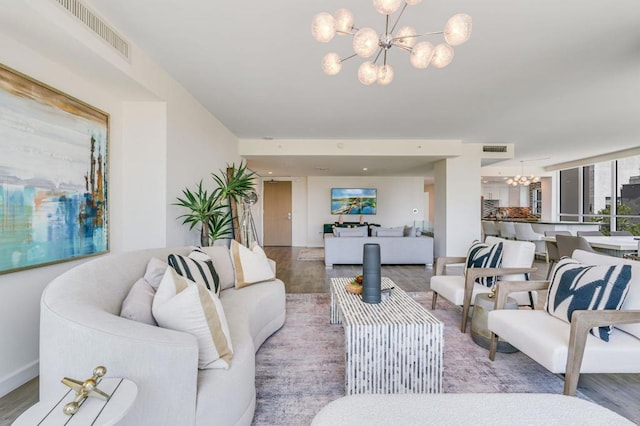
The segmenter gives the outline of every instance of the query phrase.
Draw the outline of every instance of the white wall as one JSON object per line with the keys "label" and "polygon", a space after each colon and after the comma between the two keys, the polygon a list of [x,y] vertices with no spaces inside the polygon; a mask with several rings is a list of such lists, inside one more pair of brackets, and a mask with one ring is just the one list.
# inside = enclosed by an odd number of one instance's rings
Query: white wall
{"label": "white wall", "polygon": [[126,251],[149,247],[166,247],[166,193],[164,184],[167,178],[167,133],[166,129],[167,113],[165,102],[124,102],[122,108],[123,114],[122,137],[122,154],[118,159],[129,173],[131,177],[122,188],[122,199],[127,200],[123,207],[122,214],[123,220],[122,233],[128,237],[123,238],[122,249]]}
{"label": "white wall", "polygon": [[[364,215],[365,222],[377,223],[385,227],[391,227],[405,225],[413,225],[414,220],[422,220],[424,213],[424,177],[308,177],[308,218],[307,245],[311,247],[323,247],[322,233],[323,224],[336,222],[339,216],[330,214],[330,196],[331,188],[377,188],[378,203],[376,215]],[[345,221],[359,221],[359,215],[343,216]],[[418,209],[418,213],[414,216],[412,209]]]}
{"label": "white wall", "polygon": [[434,220],[435,214],[435,186],[432,184],[426,184],[424,188],[425,195],[429,194],[428,195],[428,200],[425,200],[426,204],[428,204],[428,211],[425,212],[425,219],[423,220],[430,222],[432,225]]}
{"label": "white wall", "polygon": [[[115,252],[138,248],[196,243],[199,239],[196,231],[190,232],[175,218],[181,213],[176,206],[170,205],[185,186],[193,187],[201,178],[212,188],[210,173],[233,162],[239,162],[236,137],[163,70],[150,61],[143,52],[132,45],[134,61],[124,74],[120,64],[113,65],[112,72],[104,72],[104,79],[65,62],[66,52],[57,50],[45,39],[40,47],[32,38],[27,46],[18,35],[0,32],[0,62],[77,98],[110,114],[109,168],[110,250]],[[43,289],[52,278],[83,261],[74,261],[0,276],[0,397],[38,374],[39,300]],[[82,59],[102,69],[109,69],[110,64],[87,48]],[[126,84],[141,88],[130,95],[120,90],[123,79],[129,79]],[[119,80],[112,85],[109,75]],[[42,26],[49,25],[48,21],[42,17]],[[70,45],[77,45],[77,40],[70,40]],[[59,36],[64,38],[66,33],[61,31]]]}
{"label": "white wall", "polygon": [[480,207],[481,193],[480,170],[480,145],[470,145],[464,147],[464,154],[459,157],[437,161],[434,170],[435,174],[436,204],[434,231],[435,256],[461,256],[465,254],[468,248],[473,241],[480,238]]}

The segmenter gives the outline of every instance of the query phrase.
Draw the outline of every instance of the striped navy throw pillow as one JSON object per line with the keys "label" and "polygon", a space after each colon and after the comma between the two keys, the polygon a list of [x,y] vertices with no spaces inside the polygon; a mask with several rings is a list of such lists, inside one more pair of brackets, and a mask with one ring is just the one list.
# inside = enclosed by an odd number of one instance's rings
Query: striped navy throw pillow
{"label": "striped navy throw pillow", "polygon": [[[216,272],[211,259],[202,252],[193,251],[189,256],[185,256],[174,254],[168,255],[168,264],[180,275],[214,292],[218,295],[220,291],[219,278]],[[199,254],[203,254],[207,257],[207,261]]]}
{"label": "striped navy throw pillow", "polygon": [[[503,243],[501,242],[494,244],[490,246],[484,243],[478,242],[474,242],[468,251],[465,266],[465,276],[467,268],[498,268],[501,266],[503,251]],[[476,283],[480,284],[487,287],[492,287],[495,283],[498,277],[492,276],[490,277],[480,277],[476,279]]]}
{"label": "striped navy throw pillow", "polygon": [[[622,305],[627,294],[632,276],[632,266],[628,264],[591,266],[582,264],[570,258],[563,258],[557,264],[553,272],[545,306],[545,310],[554,316],[570,324],[572,313],[576,310],[619,310]],[[591,334],[607,343],[613,326],[598,326],[590,330]]]}

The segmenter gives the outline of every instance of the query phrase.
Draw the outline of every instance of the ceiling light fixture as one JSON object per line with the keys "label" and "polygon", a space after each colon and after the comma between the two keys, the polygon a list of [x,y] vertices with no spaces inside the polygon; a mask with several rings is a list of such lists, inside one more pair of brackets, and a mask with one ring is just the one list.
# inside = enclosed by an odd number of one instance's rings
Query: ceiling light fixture
{"label": "ceiling light fixture", "polygon": [[540,182],[540,177],[538,177],[533,174],[528,177],[524,175],[524,170],[523,166],[524,160],[521,160],[521,174],[507,179],[506,182],[508,185],[517,186],[519,185],[528,186],[533,183],[537,183]]}
{"label": "ceiling light fixture", "polygon": [[[362,63],[358,70],[358,78],[361,83],[369,85],[375,82],[381,85],[388,85],[394,78],[394,68],[387,63],[387,53],[394,46],[409,52],[410,63],[416,68],[423,69],[431,65],[437,68],[443,68],[452,61],[454,54],[452,46],[461,45],[469,39],[472,27],[472,18],[466,14],[456,14],[448,20],[443,31],[418,34],[415,28],[408,26],[403,26],[396,31],[399,21],[408,5],[417,5],[422,0],[373,0],[373,6],[381,14],[386,16],[385,32],[379,35],[373,28],[355,28],[353,14],[345,8],[337,10],[334,15],[324,12],[318,13],[312,20],[311,33],[317,41],[326,43],[332,40],[336,34],[353,36],[353,47],[355,54],[342,58],[336,53],[332,52],[325,55],[322,61],[322,70],[329,75],[337,75],[341,70],[343,62],[356,56],[368,59],[378,52],[374,60]],[[418,37],[443,34],[445,42],[435,45],[427,41],[416,42]],[[390,28],[389,17],[399,10],[399,14]],[[383,58],[382,65],[375,65],[382,53]]]}

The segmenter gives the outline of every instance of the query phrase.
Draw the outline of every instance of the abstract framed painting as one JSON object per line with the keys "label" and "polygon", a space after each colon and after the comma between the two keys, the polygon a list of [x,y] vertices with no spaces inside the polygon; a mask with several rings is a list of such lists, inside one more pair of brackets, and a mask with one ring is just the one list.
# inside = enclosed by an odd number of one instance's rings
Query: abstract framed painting
{"label": "abstract framed painting", "polygon": [[109,249],[108,158],[109,115],[74,98],[0,64],[0,274],[106,253]]}

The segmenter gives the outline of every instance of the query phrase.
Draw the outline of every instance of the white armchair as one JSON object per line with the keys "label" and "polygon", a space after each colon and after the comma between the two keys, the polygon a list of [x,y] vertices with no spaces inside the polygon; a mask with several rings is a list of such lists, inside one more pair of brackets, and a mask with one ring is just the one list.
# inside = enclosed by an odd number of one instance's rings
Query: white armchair
{"label": "white armchair", "polygon": [[[475,282],[476,278],[483,277],[497,276],[499,280],[524,280],[527,273],[533,272],[537,269],[532,268],[535,247],[533,243],[507,240],[489,236],[485,242],[490,245],[503,241],[503,253],[502,264],[500,268],[468,268],[465,275],[444,275],[446,264],[464,263],[467,257],[437,257],[434,274],[430,281],[430,287],[433,292],[432,309],[436,308],[436,302],[439,295],[453,304],[463,308],[461,326],[461,332],[465,332],[470,308],[477,294],[490,293],[492,289]],[[519,305],[528,305],[534,308],[537,295],[527,291],[513,295]]]}
{"label": "white armchair", "polygon": [[[640,262],[578,250],[573,253],[573,259],[588,265],[604,265],[631,264],[633,273],[627,296],[620,310],[577,310],[573,312],[570,325],[543,310],[515,310],[503,309],[508,295],[512,292],[548,289],[549,281],[539,281],[499,283],[496,299],[496,309],[488,314],[488,327],[492,334],[489,356],[491,360],[495,359],[498,337],[505,340],[550,371],[557,374],[565,374],[564,395],[575,395],[580,373],[640,373],[640,300]],[[588,333],[590,328],[613,324],[614,326],[607,343]]]}

